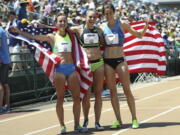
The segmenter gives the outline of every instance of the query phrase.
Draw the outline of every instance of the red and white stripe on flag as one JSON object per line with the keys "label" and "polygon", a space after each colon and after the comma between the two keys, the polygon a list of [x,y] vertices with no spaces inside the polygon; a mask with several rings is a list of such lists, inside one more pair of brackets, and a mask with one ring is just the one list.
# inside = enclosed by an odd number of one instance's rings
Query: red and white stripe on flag
{"label": "red and white stripe on flag", "polygon": [[34,44],[36,48],[34,57],[41,67],[52,83],[53,83],[53,76],[56,63],[57,64],[61,62],[59,61],[61,61],[59,57],[50,51],[43,47],[38,44],[34,43],[36,44]]}
{"label": "red and white stripe on flag", "polygon": [[[125,42],[123,46],[125,57],[126,60],[128,64],[128,66],[130,73],[137,73],[148,72],[152,72],[156,73],[160,75],[165,75],[166,67],[165,49],[164,45],[163,40],[159,32],[151,25],[149,25],[148,29],[143,38],[139,39],[127,32],[125,32]],[[145,24],[143,21],[140,21],[136,22],[130,23],[131,27],[138,31],[142,31],[143,27],[144,29]]]}
{"label": "red and white stripe on flag", "polygon": [[80,97],[83,98],[87,90],[89,90],[90,85],[92,84],[93,78],[93,77],[89,63],[88,58],[86,53],[79,44],[77,39],[75,35],[73,34],[71,33],[73,32],[68,31],[69,34],[73,45],[73,58],[76,65],[76,69],[79,74],[80,84]]}

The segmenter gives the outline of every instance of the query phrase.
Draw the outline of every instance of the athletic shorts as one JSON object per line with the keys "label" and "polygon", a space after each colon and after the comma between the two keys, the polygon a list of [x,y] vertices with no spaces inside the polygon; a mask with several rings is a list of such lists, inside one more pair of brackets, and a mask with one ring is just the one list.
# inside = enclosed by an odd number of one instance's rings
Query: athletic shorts
{"label": "athletic shorts", "polygon": [[119,57],[121,58],[104,58],[104,63],[108,65],[114,69],[114,71],[119,64],[124,62],[124,60],[125,62],[124,57]]}
{"label": "athletic shorts", "polygon": [[103,65],[104,63],[103,59],[97,59],[95,60],[90,60],[91,71],[93,72]]}
{"label": "athletic shorts", "polygon": [[60,64],[55,68],[55,72],[57,72],[63,74],[64,76],[68,76],[74,72],[76,71],[75,65],[73,64]]}
{"label": "athletic shorts", "polygon": [[9,68],[9,64],[0,64],[0,83],[5,84],[9,83],[8,82],[8,74]]}

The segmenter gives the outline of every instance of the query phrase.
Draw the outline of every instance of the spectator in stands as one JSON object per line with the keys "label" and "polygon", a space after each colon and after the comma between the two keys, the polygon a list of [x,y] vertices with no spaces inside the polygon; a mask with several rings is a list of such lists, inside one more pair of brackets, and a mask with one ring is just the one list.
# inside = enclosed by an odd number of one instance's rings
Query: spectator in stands
{"label": "spectator in stands", "polygon": [[40,19],[42,14],[41,14],[40,10],[40,6],[41,6],[38,2],[34,1],[36,2],[33,2],[34,11],[33,15],[33,19]]}
{"label": "spectator in stands", "polygon": [[9,0],[7,4],[7,7],[11,8],[15,7],[14,6],[15,1],[13,0]]}
{"label": "spectator in stands", "polygon": [[1,25],[0,28],[0,113],[2,113],[10,111],[10,89],[8,83],[8,75],[10,60],[9,51],[7,43],[7,38],[5,30],[4,30]]}
{"label": "spectator in stands", "polygon": [[34,12],[34,5],[32,1],[33,0],[27,0],[28,2],[27,11],[32,12]]}
{"label": "spectator in stands", "polygon": [[52,5],[50,3],[49,4],[47,0],[45,2],[44,12],[44,16],[47,16],[52,10]]}
{"label": "spectator in stands", "polygon": [[25,0],[20,0],[19,3],[20,7],[17,15],[18,15],[18,19],[20,20],[24,19],[28,19],[27,10],[28,9],[26,9],[29,2]]}
{"label": "spectator in stands", "polygon": [[[11,36],[9,36],[9,47],[10,55],[12,52],[11,61],[13,62],[12,65],[12,74],[11,72],[10,76],[13,76],[15,72],[15,71],[22,70],[22,63],[17,61],[21,61],[21,58],[19,54],[14,54],[13,56],[13,53],[19,53],[21,52],[21,48],[22,42],[20,40],[16,39]],[[13,26],[18,27],[20,27],[20,21],[18,20],[17,19],[15,12],[11,11],[10,13],[9,11],[8,18],[8,22],[6,27],[6,31],[11,27]]]}
{"label": "spectator in stands", "polygon": [[3,20],[7,20],[7,13],[9,12],[9,8],[6,6],[6,2],[4,1],[3,0],[4,4],[0,4],[0,15],[1,15]]}
{"label": "spectator in stands", "polygon": [[124,37],[124,33],[122,33],[126,30],[130,32],[133,35],[139,38],[142,38],[146,31],[148,27],[148,24],[146,19],[146,24],[143,30],[144,31],[139,32],[130,27],[130,25],[124,21],[122,21],[119,19],[114,17],[115,15],[115,9],[113,5],[111,4],[105,4],[103,8],[103,12],[107,20],[107,23],[102,24],[102,29],[105,37],[106,43],[104,53],[105,73],[107,84],[110,90],[111,97],[111,101],[116,117],[117,121],[109,128],[114,129],[121,127],[122,121],[120,115],[120,111],[119,102],[117,94],[117,91],[115,79],[115,73],[117,73],[119,78],[121,81],[123,88],[124,93],[127,98],[127,102],[132,116],[132,128],[138,128],[139,126],[138,121],[137,123],[135,104],[134,98],[130,89],[130,79],[127,64],[124,58],[123,47]]}
{"label": "spectator in stands", "polygon": [[19,0],[17,0],[14,2],[14,6],[13,7],[16,14],[18,14],[20,6],[19,5]]}
{"label": "spectator in stands", "polygon": [[176,45],[179,49],[180,47],[180,36],[179,36],[175,38],[175,47]]}
{"label": "spectator in stands", "polygon": [[34,40],[43,41],[49,42],[53,49],[53,53],[55,53],[61,59],[61,63],[57,66],[56,67],[54,73],[54,84],[56,89],[57,97],[57,101],[56,110],[57,114],[61,127],[61,134],[66,133],[66,127],[64,121],[64,111],[63,107],[65,88],[66,81],[68,85],[70,90],[72,90],[73,103],[74,123],[75,131],[82,132],[87,132],[87,130],[81,126],[80,126],[79,122],[80,118],[80,89],[78,76],[73,58],[72,50],[73,44],[72,36],[74,36],[72,32],[68,31],[67,27],[68,27],[67,19],[66,15],[62,14],[57,16],[55,22],[56,22],[56,26],[59,30],[55,33],[50,34],[46,35],[38,35],[34,36],[27,33],[23,32],[16,28],[10,28],[9,32],[13,32],[18,33],[26,37]]}
{"label": "spectator in stands", "polygon": [[168,37],[166,33],[164,33],[163,37],[162,35],[165,46],[165,48],[169,49],[168,48],[170,47],[168,39],[167,40]]}
{"label": "spectator in stands", "polygon": [[86,13],[89,7],[89,4],[87,2],[85,5],[84,3],[81,9],[81,12],[83,16],[86,16]]}
{"label": "spectator in stands", "polygon": [[75,24],[77,25],[81,25],[82,23],[82,18],[80,16],[76,16],[75,19]]}

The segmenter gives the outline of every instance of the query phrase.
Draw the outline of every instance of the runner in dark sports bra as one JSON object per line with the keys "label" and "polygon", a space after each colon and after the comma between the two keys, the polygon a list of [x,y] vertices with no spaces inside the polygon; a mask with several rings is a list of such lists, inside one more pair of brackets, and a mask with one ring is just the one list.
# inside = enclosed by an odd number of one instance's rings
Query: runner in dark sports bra
{"label": "runner in dark sports bra", "polygon": [[[93,73],[93,88],[95,96],[95,102],[94,106],[95,114],[95,128],[98,130],[104,130],[104,127],[100,125],[99,120],[100,122],[100,118],[102,107],[102,102],[101,93],[103,88],[104,76],[104,63],[101,52],[100,47],[104,42],[103,34],[101,29],[94,26],[96,22],[97,17],[96,16],[96,11],[94,10],[88,10],[87,13],[86,19],[86,23],[84,27],[80,26],[72,27],[71,29],[79,35],[81,45],[87,53],[88,57],[91,67],[91,69]],[[84,122],[83,127],[86,127],[87,129],[89,119],[88,118],[89,111],[90,107],[90,94],[91,96],[90,89],[88,93],[87,92],[82,102],[84,117]]]}

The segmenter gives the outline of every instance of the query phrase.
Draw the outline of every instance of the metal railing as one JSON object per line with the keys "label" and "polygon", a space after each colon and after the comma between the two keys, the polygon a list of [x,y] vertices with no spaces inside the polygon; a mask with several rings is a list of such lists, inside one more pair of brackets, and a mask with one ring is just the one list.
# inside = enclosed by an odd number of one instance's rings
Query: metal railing
{"label": "metal railing", "polygon": [[[22,69],[19,69],[15,71],[10,70],[9,73],[9,83],[11,91],[11,105],[12,107],[22,105],[28,104],[39,101],[50,100],[54,93],[55,92],[54,87],[46,76],[43,71],[38,65],[34,58],[33,57],[30,53],[14,53],[10,55],[12,56],[17,55],[20,57],[27,55],[31,56],[28,59],[24,60],[20,59],[22,60],[13,61],[11,65],[12,67],[14,63],[15,64],[22,64]],[[30,67],[26,67],[26,63],[28,66]]]}

